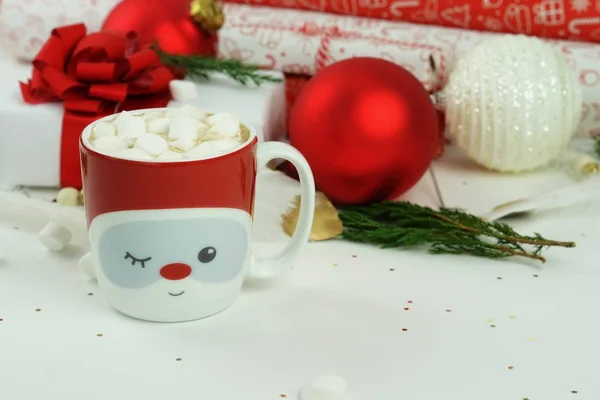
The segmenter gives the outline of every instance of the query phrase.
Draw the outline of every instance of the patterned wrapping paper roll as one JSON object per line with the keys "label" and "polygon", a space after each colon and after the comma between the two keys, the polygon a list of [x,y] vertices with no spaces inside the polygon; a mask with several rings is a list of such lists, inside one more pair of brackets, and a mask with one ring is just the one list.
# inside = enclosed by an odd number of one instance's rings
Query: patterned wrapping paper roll
{"label": "patterned wrapping paper roll", "polygon": [[375,18],[396,21],[401,21],[483,31],[510,33],[519,33],[546,38],[574,40],[600,43],[600,0],[594,0],[431,0],[257,0],[225,0],[230,3],[239,3],[251,5],[278,7]]}
{"label": "patterned wrapping paper roll", "polygon": [[224,6],[225,23],[219,32],[218,52],[220,57],[238,59],[244,62],[297,75],[313,75],[321,69],[339,60],[359,56],[369,56],[383,58],[401,65],[410,71],[430,90],[434,89],[429,61],[430,55],[436,60],[441,78],[445,77],[448,62],[447,55],[452,53],[446,49],[453,44],[454,38],[441,38],[437,42],[428,39],[428,29],[412,33],[416,25],[355,17],[339,16],[317,12],[311,12],[227,4]]}
{"label": "patterned wrapping paper roll", "polygon": [[[229,58],[236,58],[246,62],[293,74],[312,75],[320,69],[339,60],[359,56],[371,56],[386,59],[401,65],[410,71],[431,91],[447,78],[454,62],[484,40],[498,34],[346,16],[338,16],[316,12],[290,10],[240,5],[226,4],[224,9],[226,17],[224,25],[219,33],[219,56]],[[550,40],[550,44],[563,54],[577,73],[583,86],[584,103],[583,118],[578,135],[583,137],[600,134],[600,44]],[[431,54],[439,66],[440,83],[435,81],[428,61]]]}
{"label": "patterned wrapping paper roll", "polygon": [[3,52],[11,56],[24,61],[31,61],[36,55],[55,27],[83,22],[87,27],[89,32],[94,32],[99,30],[105,18],[112,9],[121,0],[0,0],[0,41]]}

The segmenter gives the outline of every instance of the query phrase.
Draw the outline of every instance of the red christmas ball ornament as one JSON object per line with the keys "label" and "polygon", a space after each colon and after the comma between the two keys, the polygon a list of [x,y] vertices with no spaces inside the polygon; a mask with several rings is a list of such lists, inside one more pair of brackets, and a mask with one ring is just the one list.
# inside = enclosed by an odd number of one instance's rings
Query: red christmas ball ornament
{"label": "red christmas ball ornament", "polygon": [[290,113],[289,134],[291,144],[303,154],[312,168],[318,189],[324,192],[335,204],[361,204],[394,199],[403,194],[415,185],[425,173],[438,150],[439,139],[438,128],[438,116],[428,93],[421,83],[407,70],[391,62],[374,58],[351,58],[328,66],[311,79],[300,94]]}
{"label": "red christmas ball ornament", "polygon": [[192,18],[190,4],[191,0],[123,0],[109,13],[102,26],[102,30],[112,30],[124,33],[133,31],[137,34],[141,47],[153,44],[158,44],[162,50],[170,54],[187,55],[197,54],[204,55],[215,55],[216,35],[209,34]]}

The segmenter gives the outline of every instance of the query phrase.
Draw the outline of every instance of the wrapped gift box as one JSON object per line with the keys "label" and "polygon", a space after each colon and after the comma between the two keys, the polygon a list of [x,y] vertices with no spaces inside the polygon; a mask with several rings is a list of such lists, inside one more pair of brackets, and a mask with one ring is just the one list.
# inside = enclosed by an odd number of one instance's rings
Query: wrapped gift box
{"label": "wrapped gift box", "polygon": [[[16,62],[0,55],[0,102],[0,120],[4,129],[0,130],[0,186],[4,188],[18,186],[57,187],[60,183],[60,146],[63,108],[61,103],[37,105],[30,105],[23,102],[18,84],[20,80],[26,81],[32,72],[30,64]],[[210,82],[198,83],[198,98],[185,103],[172,101],[168,107],[178,107],[188,103],[212,112],[225,111],[234,113],[245,123],[257,129],[260,140],[277,140],[285,134],[285,83],[271,83],[258,87],[252,86],[244,87],[221,75],[214,75]],[[277,72],[268,72],[275,74],[283,79],[283,75]]]}

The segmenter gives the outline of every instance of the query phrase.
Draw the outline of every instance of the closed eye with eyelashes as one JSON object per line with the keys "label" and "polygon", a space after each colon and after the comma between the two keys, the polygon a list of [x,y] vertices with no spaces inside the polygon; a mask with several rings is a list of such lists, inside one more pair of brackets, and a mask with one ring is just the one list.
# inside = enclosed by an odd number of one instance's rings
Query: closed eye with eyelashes
{"label": "closed eye with eyelashes", "polygon": [[143,269],[144,267],[145,269],[145,263],[150,261],[152,258],[153,257],[149,257],[141,259],[133,256],[128,252],[126,252],[124,259],[130,259],[131,261],[131,265],[136,265],[136,263],[139,263]]}

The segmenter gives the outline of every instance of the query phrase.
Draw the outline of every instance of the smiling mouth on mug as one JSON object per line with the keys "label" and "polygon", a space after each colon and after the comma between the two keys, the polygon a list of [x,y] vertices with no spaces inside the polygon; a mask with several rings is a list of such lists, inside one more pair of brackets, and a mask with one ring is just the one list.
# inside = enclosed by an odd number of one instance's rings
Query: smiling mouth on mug
{"label": "smiling mouth on mug", "polygon": [[174,297],[176,297],[180,296],[186,292],[184,291],[182,291],[178,293],[174,293],[168,292],[169,294],[170,295]]}

